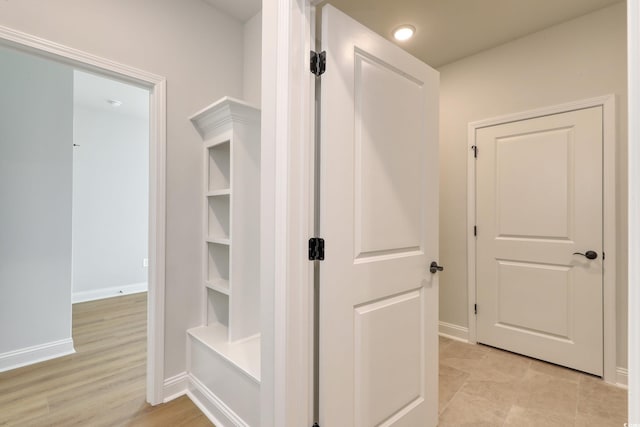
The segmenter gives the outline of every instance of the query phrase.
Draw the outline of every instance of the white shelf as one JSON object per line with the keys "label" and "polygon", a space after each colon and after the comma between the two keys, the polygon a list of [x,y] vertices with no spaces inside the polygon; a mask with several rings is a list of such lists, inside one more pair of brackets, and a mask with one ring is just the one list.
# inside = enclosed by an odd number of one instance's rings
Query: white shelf
{"label": "white shelf", "polygon": [[236,342],[232,342],[228,341],[228,330],[226,326],[219,324],[213,324],[211,325],[198,327],[187,330],[188,334],[231,363],[258,383],[260,382],[260,336],[258,335]]}
{"label": "white shelf", "polygon": [[227,238],[223,238],[207,237],[206,242],[216,244],[228,246],[231,244],[231,240]]}
{"label": "white shelf", "polygon": [[222,196],[226,196],[231,194],[231,190],[228,188],[219,190],[211,191],[210,191],[206,193],[206,197],[213,197]]}
{"label": "white shelf", "polygon": [[229,295],[230,292],[229,281],[224,279],[216,279],[218,280],[206,281],[205,282],[205,286],[208,288],[226,295]]}

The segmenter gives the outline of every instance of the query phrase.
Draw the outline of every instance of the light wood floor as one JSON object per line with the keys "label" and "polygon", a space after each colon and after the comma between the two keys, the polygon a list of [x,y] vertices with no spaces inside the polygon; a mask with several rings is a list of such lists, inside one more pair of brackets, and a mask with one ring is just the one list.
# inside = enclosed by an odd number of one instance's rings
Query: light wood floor
{"label": "light wood floor", "polygon": [[142,293],[73,305],[73,335],[76,354],[7,372],[0,373],[0,426],[58,427],[75,426],[195,426],[213,426],[210,422],[186,396],[164,405],[153,407],[145,403],[146,343],[146,294]]}
{"label": "light wood floor", "polygon": [[[0,426],[54,427],[81,426],[164,426],[213,426],[186,396],[164,405],[152,407],[145,403],[146,315],[146,293],[105,300],[74,305],[73,332],[76,354],[0,374]],[[440,427],[459,426],[558,426],[621,427],[626,420],[626,391],[606,384],[594,377],[571,370],[484,346],[465,344],[440,338]]]}

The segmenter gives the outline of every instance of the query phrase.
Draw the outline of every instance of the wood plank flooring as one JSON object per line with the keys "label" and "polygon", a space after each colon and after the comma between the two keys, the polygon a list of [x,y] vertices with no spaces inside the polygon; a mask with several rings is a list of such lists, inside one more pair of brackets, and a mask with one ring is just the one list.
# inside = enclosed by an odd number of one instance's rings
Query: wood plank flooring
{"label": "wood plank flooring", "polygon": [[[146,293],[74,305],[73,332],[76,354],[0,374],[0,426],[53,427],[81,426],[86,427],[100,426],[189,427],[213,426],[186,396],[153,408],[145,402],[146,324]],[[606,384],[592,376],[488,347],[460,343],[440,337],[440,427],[455,426],[555,426],[559,427],[574,426],[622,426],[626,417],[626,391]]]}
{"label": "wood plank flooring", "polygon": [[153,407],[145,403],[146,347],[146,293],[142,293],[73,305],[73,335],[76,354],[6,372],[0,374],[0,426],[56,427],[67,426],[213,426],[210,422],[186,396],[165,404]]}

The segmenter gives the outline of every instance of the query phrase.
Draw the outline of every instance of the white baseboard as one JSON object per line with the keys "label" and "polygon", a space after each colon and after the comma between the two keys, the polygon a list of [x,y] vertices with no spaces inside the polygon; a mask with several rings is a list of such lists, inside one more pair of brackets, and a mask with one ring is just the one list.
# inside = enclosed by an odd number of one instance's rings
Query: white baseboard
{"label": "white baseboard", "polygon": [[177,398],[187,394],[188,389],[189,385],[189,376],[185,371],[175,376],[165,379],[163,386],[163,403],[166,403]]}
{"label": "white baseboard", "polygon": [[467,343],[468,341],[468,328],[461,326],[440,321],[439,324],[439,335],[451,339]]}
{"label": "white baseboard", "polygon": [[64,356],[75,353],[75,351],[72,338],[56,341],[17,350],[0,354],[0,372],[2,372],[29,365]]}
{"label": "white baseboard", "polygon": [[617,367],[616,370],[616,385],[622,388],[628,389],[628,369],[626,368]]}
{"label": "white baseboard", "polygon": [[189,375],[189,390],[186,394],[194,403],[216,427],[251,427],[243,420],[193,375]]}
{"label": "white baseboard", "polygon": [[127,285],[112,287],[86,291],[73,292],[72,297],[72,303],[77,303],[90,301],[126,295],[144,292],[148,291],[148,285],[147,281],[142,283],[136,283]]}

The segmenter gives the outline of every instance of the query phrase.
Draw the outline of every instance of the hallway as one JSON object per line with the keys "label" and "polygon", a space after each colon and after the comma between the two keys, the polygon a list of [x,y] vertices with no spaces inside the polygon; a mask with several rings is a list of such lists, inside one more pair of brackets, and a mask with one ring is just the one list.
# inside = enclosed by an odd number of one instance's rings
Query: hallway
{"label": "hallway", "polygon": [[[146,293],[74,305],[74,338],[77,354],[0,374],[0,426],[47,426],[212,426],[210,422],[186,396],[157,407],[148,406],[144,399],[146,342]],[[626,421],[626,390],[611,386],[592,376],[485,346],[467,344],[440,337],[440,427],[464,426],[567,427],[621,427]]]}

